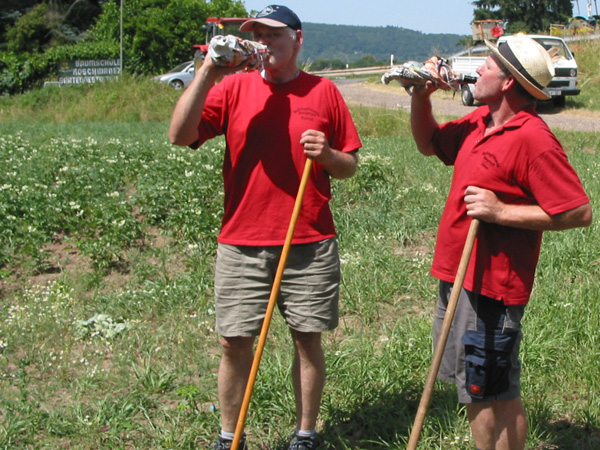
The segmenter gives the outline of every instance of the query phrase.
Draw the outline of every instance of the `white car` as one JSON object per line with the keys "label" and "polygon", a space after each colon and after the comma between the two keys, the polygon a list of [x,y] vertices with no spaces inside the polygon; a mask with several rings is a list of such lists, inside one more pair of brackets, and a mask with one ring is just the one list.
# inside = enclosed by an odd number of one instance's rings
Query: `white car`
{"label": "white car", "polygon": [[[528,35],[548,50],[553,49],[553,60],[555,75],[547,87],[555,107],[565,107],[565,96],[579,95],[578,82],[578,66],[574,56],[565,41],[558,36]],[[476,46],[452,56],[451,61],[452,69],[460,73],[477,76],[476,71],[479,66],[484,63],[489,52],[486,46]],[[462,103],[466,106],[471,106],[474,102],[474,84],[463,84],[461,92]],[[498,40],[499,44],[506,40],[506,36],[501,36]]]}
{"label": "white car", "polygon": [[154,80],[166,83],[176,89],[182,89],[188,86],[194,78],[195,66],[194,61],[188,61],[177,66],[165,74],[154,77]]}

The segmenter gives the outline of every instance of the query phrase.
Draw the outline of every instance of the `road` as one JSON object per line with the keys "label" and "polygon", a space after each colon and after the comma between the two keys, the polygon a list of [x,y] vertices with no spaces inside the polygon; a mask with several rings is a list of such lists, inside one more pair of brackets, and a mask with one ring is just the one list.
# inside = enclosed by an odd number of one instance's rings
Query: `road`
{"label": "road", "polygon": [[[399,86],[373,84],[360,80],[334,80],[337,86],[348,104],[361,104],[371,106],[410,111],[410,96]],[[600,117],[590,117],[572,113],[567,110],[559,110],[542,102],[538,106],[538,112],[547,123],[551,129],[560,129],[572,131],[600,132]],[[436,94],[432,97],[434,113],[438,116],[450,116],[461,117],[475,108],[462,105],[459,92],[454,99],[436,98]],[[448,97],[450,94],[443,93]]]}

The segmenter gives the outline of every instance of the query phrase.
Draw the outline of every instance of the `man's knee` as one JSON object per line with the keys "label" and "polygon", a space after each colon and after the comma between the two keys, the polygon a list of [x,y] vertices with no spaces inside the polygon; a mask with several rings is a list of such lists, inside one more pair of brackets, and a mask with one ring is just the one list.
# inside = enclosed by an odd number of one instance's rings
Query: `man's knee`
{"label": "man's knee", "polygon": [[220,341],[222,349],[224,355],[237,355],[249,352],[251,352],[255,338],[253,337],[221,337],[221,341]]}
{"label": "man's knee", "polygon": [[321,348],[321,333],[317,332],[300,332],[295,330],[291,330],[292,337],[295,345],[299,350],[313,350]]}
{"label": "man's knee", "polygon": [[494,410],[492,402],[480,402],[476,403],[471,403],[464,405],[466,406],[467,414],[468,418],[471,423],[477,423],[481,427],[487,429],[492,429],[495,427]]}

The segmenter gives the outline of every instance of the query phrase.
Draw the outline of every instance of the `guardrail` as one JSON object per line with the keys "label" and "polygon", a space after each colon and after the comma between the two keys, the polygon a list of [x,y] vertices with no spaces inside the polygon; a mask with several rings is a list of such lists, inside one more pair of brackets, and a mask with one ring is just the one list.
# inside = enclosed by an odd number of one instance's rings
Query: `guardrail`
{"label": "guardrail", "polygon": [[327,70],[313,71],[309,71],[309,73],[329,78],[331,77],[335,78],[336,77],[355,76],[377,74],[382,74],[390,70],[391,66],[376,66],[372,67],[357,68],[341,69]]}

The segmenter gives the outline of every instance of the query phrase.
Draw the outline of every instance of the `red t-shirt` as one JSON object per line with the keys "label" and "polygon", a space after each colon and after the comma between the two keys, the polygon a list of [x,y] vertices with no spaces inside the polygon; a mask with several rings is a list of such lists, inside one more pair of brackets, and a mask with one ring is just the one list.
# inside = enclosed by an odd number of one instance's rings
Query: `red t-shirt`
{"label": "red t-shirt", "polygon": [[[215,136],[224,134],[226,138],[226,150],[223,169],[225,195],[224,214],[218,242],[234,245],[280,245],[284,243],[306,158],[300,141],[302,132],[312,129],[324,132],[332,148],[345,152],[355,151],[362,146],[347,106],[336,87],[330,80],[301,72],[293,81],[279,84],[268,82],[257,72],[246,74],[235,74],[226,77],[209,92],[199,127],[200,137],[198,145]],[[304,197],[293,240],[294,244],[314,242],[335,236],[335,228],[328,202],[331,197],[329,176],[322,166],[315,163]]]}
{"label": "red t-shirt", "polygon": [[[461,119],[440,126],[433,137],[437,155],[446,165],[454,165],[453,180],[440,223],[431,274],[442,280],[453,283],[471,219],[466,216],[464,193],[467,186],[472,185],[493,191],[502,202],[513,204],[537,204],[550,215],[559,214],[589,202],[579,178],[570,164],[562,147],[545,123],[537,114],[534,106],[521,111],[506,124],[485,138],[484,133],[489,114],[489,107],[483,106]],[[526,304],[530,298],[543,232],[508,227],[482,222],[464,281],[464,288],[503,301],[507,304]]]}

